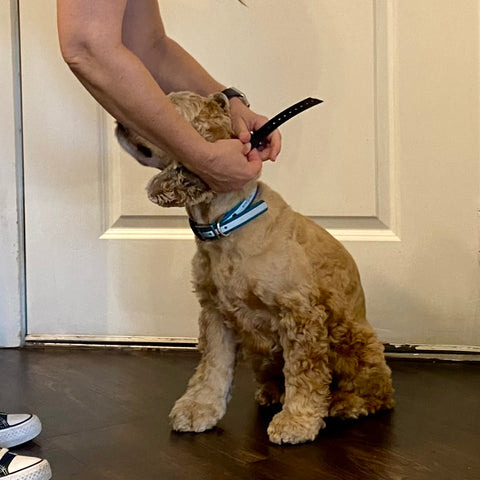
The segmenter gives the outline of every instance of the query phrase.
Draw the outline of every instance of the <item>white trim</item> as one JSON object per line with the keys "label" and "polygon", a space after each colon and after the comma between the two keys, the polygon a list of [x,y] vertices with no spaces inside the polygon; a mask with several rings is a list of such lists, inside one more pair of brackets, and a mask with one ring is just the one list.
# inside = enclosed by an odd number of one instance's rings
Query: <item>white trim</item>
{"label": "white trim", "polygon": [[110,228],[100,237],[101,239],[112,240],[190,240],[194,240],[194,235],[190,228]]}
{"label": "white trim", "polygon": [[400,238],[392,231],[388,229],[369,230],[367,229],[360,230],[350,229],[343,230],[343,229],[338,230],[334,229],[327,229],[328,232],[338,240],[342,242],[352,241],[353,242],[401,242]]}
{"label": "white trim", "polygon": [[148,348],[172,348],[195,349],[198,342],[197,337],[167,337],[149,336],[87,335],[68,335],[46,334],[34,334],[26,336],[26,342],[30,344],[53,345],[76,346],[120,347],[131,348],[139,347]]}
{"label": "white trim", "polygon": [[[194,240],[194,235],[190,228],[109,228],[100,238],[102,239],[113,240]],[[325,229],[332,235],[340,241],[369,242],[400,242],[400,238],[395,233],[388,229]]]}
{"label": "white trim", "polygon": [[395,4],[389,1],[381,0],[374,0],[374,40],[375,70],[374,74],[375,106],[375,134],[376,192],[377,218],[386,225],[394,232],[400,232],[400,190],[398,181],[399,175],[396,154],[398,149],[396,131],[396,112],[398,112],[396,94],[396,67],[398,63],[397,55],[396,20]]}
{"label": "white trim", "polygon": [[[102,239],[115,240],[194,240],[194,234],[188,226],[188,218],[186,215],[181,217],[133,217],[121,216],[101,237]],[[367,242],[400,242],[400,237],[375,217],[309,217],[340,241]]]}
{"label": "white trim", "polygon": [[[73,334],[68,335],[58,334],[30,334],[26,336],[26,341],[32,343],[49,343],[94,344],[129,344],[133,345],[140,344],[171,344],[172,346],[184,344],[193,345],[198,343],[198,337],[173,337],[151,336],[108,335],[95,335]],[[470,345],[446,345],[424,344],[388,344],[387,348],[390,353],[395,353],[395,349],[402,353],[432,353],[437,352],[457,354],[476,354],[480,355],[480,346]]]}
{"label": "white trim", "polygon": [[480,346],[468,345],[441,345],[419,344],[404,346],[406,345],[391,345],[391,346],[400,350],[407,348],[419,353],[428,352],[430,353],[435,352],[440,352],[472,354],[480,354]]}
{"label": "white trim", "polygon": [[428,360],[452,362],[480,362],[480,346],[464,345],[442,345],[420,344],[405,345],[401,344],[398,345],[392,344],[387,345],[385,354],[388,359]]}
{"label": "white trim", "polygon": [[0,2],[0,70],[2,74],[0,81],[0,104],[2,108],[0,115],[0,143],[1,147],[0,170],[0,188],[5,203],[0,206],[0,256],[1,260],[0,277],[0,347],[16,347],[21,345],[24,339],[26,314],[25,307],[24,242],[22,137],[21,136],[21,100],[20,55],[18,12],[18,0],[10,0],[10,2]]}
{"label": "white trim", "polygon": [[[198,343],[198,337],[172,337],[150,336],[110,335],[95,335],[73,334],[68,335],[58,334],[30,334],[26,336],[26,341],[31,343],[58,344],[62,343],[79,344],[121,344],[126,345],[149,344],[153,345],[157,344],[168,345],[194,345]],[[432,353],[436,352],[456,354],[473,354],[480,355],[480,346],[470,345],[445,345],[423,344],[413,344],[409,345],[401,344],[389,344],[389,353],[396,353],[390,348],[397,349],[401,353]]]}
{"label": "white trim", "polygon": [[[45,334],[26,335],[26,342],[30,345],[78,347],[110,348],[114,347],[130,349],[180,349],[197,350],[198,338],[194,337],[169,337],[147,336],[122,336],[100,335],[67,335]],[[462,345],[437,345],[423,344],[405,345],[386,345],[386,356],[390,358],[423,359],[454,361],[480,361],[480,346]]]}

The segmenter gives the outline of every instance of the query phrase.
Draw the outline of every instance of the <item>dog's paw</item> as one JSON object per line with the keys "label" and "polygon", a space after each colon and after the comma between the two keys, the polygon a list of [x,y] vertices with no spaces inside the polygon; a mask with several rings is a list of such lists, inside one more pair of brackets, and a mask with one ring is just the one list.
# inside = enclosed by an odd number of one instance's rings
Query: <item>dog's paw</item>
{"label": "dog's paw", "polygon": [[170,422],[173,430],[183,432],[203,432],[207,430],[212,429],[223,416],[225,412],[225,406],[217,404],[213,402],[209,403],[204,403],[188,397],[181,397],[175,404],[169,415]]}
{"label": "dog's paw", "polygon": [[332,399],[329,411],[329,417],[337,417],[347,419],[356,419],[363,415],[368,415],[369,412],[366,406],[365,399],[356,395],[356,394],[349,392],[333,392]]}
{"label": "dog's paw", "polygon": [[290,412],[283,410],[275,415],[270,423],[267,431],[270,441],[277,444],[287,443],[292,444],[297,444],[315,440],[320,430],[325,427],[325,423],[323,419],[314,417],[310,415],[300,416],[291,414]]}
{"label": "dog's paw", "polygon": [[255,393],[255,399],[258,404],[262,406],[268,406],[284,402],[284,392],[282,386],[280,386],[278,382],[271,382],[267,382],[261,385],[259,385]]}

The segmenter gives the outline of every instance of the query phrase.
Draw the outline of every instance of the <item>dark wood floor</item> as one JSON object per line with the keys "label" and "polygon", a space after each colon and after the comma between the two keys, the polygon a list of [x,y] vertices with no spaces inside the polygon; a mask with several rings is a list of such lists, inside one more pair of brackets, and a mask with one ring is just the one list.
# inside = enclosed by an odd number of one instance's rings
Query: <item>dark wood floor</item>
{"label": "dark wood floor", "polygon": [[55,480],[81,479],[98,480],[214,479],[303,480],[317,479],[328,480],[480,480],[480,363],[440,363],[391,360],[396,390],[397,405],[394,411],[352,422],[330,421],[315,442],[299,446],[277,446],[269,443],[265,429],[276,410],[257,407],[254,401],[250,370],[245,366],[239,365],[232,398],[226,415],[215,430],[202,434],[177,434],[170,431],[167,417],[174,400],[182,393],[198,359],[196,352],[123,351],[94,349],[29,348],[20,350],[0,350],[0,411],[36,411],[43,421],[44,430],[37,439],[14,450],[19,453],[45,457],[51,462]]}

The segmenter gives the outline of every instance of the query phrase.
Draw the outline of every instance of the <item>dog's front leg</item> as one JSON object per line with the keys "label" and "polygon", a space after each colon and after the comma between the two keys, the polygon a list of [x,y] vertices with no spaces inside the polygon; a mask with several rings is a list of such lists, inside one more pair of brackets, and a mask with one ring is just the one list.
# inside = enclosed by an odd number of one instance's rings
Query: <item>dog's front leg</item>
{"label": "dog's front leg", "polygon": [[284,358],[285,396],[282,411],[274,416],[268,428],[268,434],[271,441],[278,444],[285,443],[296,444],[314,440],[318,433],[325,425],[324,419],[329,413],[331,373],[328,364],[328,336],[325,324],[326,314],[322,307],[313,308],[305,315],[294,312],[287,313],[281,320],[279,331]]}
{"label": "dog's front leg", "polygon": [[186,392],[175,404],[170,414],[171,427],[176,431],[191,432],[200,432],[213,428],[225,413],[233,377],[236,353],[236,345],[231,332],[225,325],[223,317],[215,309],[204,307],[200,315],[200,331],[199,348],[202,354],[201,360],[189,382]]}

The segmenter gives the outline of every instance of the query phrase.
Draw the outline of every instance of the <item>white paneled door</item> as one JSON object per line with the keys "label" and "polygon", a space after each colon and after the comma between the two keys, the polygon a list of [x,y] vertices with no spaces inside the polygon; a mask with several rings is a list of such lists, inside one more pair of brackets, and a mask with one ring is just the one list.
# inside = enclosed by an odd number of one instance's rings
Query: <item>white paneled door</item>
{"label": "white paneled door", "polygon": [[[161,8],[168,33],[194,55],[218,80],[246,90],[255,109],[268,116],[307,96],[319,96],[324,102],[283,127],[284,147],[278,162],[265,165],[263,179],[277,189],[296,209],[314,218],[342,240],[358,261],[366,292],[370,320],[385,343],[480,346],[478,201],[479,197],[479,6],[477,0],[248,0],[248,8],[233,0],[161,0]],[[196,338],[197,304],[190,285],[190,262],[195,243],[182,210],[161,210],[146,199],[145,184],[155,172],[141,166],[121,152],[113,137],[113,121],[99,108],[64,65],[57,45],[55,1],[20,0],[24,129],[28,336],[48,338],[77,335],[153,337],[157,339]]]}

